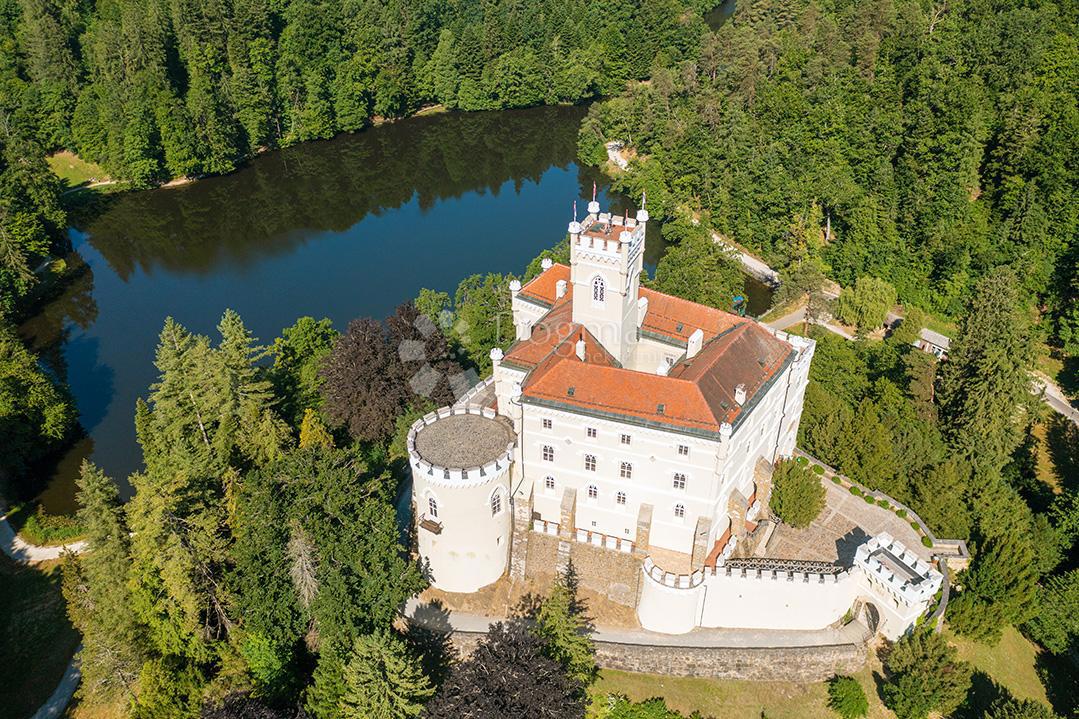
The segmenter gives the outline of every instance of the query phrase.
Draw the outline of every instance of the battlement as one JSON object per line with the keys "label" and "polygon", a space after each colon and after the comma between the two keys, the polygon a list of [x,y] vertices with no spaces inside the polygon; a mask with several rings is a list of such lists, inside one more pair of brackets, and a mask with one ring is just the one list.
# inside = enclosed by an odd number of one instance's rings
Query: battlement
{"label": "battlement", "polygon": [[888,592],[894,599],[907,605],[914,605],[928,601],[941,586],[943,577],[941,573],[885,532],[870,539],[856,550],[854,565],[861,568],[869,581]]}
{"label": "battlement", "polygon": [[407,440],[407,448],[412,469],[430,483],[443,486],[460,487],[481,485],[505,473],[513,462],[516,437],[506,421],[500,419],[492,408],[468,405],[441,408],[422,417],[411,425]]}
{"label": "battlement", "polygon": [[717,567],[705,567],[690,574],[677,574],[663,570],[647,557],[642,568],[646,576],[664,586],[683,589],[695,588],[710,578],[716,577],[727,579],[758,581],[780,581],[796,583],[834,584],[842,582],[850,577],[850,570],[837,568],[818,562],[800,562],[785,560],[758,559],[742,564],[736,560]]}

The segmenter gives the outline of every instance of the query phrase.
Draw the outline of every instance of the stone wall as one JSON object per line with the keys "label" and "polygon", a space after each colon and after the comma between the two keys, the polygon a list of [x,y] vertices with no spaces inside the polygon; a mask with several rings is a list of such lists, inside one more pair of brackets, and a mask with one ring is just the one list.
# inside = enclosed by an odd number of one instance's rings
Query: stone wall
{"label": "stone wall", "polygon": [[532,531],[528,539],[526,570],[527,576],[539,579],[555,578],[559,545],[561,540],[568,546],[570,558],[577,572],[581,587],[606,597],[614,603],[636,608],[642,576],[640,559],[632,554],[572,541],[566,542],[560,538]]}
{"label": "stone wall", "polygon": [[[847,644],[806,647],[761,648],[651,646],[600,641],[595,643],[598,666],[605,668],[672,676],[707,677],[736,680],[814,682],[824,681],[837,674],[850,674],[859,670],[866,661],[865,645]],[[450,639],[463,658],[471,653],[484,634],[473,632],[455,632]]]}

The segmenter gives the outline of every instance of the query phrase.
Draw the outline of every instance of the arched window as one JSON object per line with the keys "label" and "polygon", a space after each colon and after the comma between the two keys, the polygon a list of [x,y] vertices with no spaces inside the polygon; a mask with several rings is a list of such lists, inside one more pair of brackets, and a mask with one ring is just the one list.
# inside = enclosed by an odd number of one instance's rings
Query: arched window
{"label": "arched window", "polygon": [[542,456],[544,461],[554,461],[554,448],[548,445],[544,445],[542,449]]}
{"label": "arched window", "polygon": [[674,514],[675,518],[679,519],[683,519],[685,516],[685,509],[684,505],[680,504],[676,504],[674,507]]}
{"label": "arched window", "polygon": [[592,298],[594,302],[601,303],[605,301],[605,283],[602,277],[596,276],[592,282]]}
{"label": "arched window", "polygon": [[621,478],[630,479],[632,478],[632,464],[628,462],[621,462],[620,474]]}
{"label": "arched window", "polygon": [[625,492],[619,491],[616,495],[616,503],[619,505],[626,505],[626,496]]}
{"label": "arched window", "polygon": [[555,479],[551,476],[547,476],[544,481],[544,485],[547,490],[552,491],[555,489]]}
{"label": "arched window", "polygon": [[673,485],[674,489],[680,490],[684,490],[686,486],[686,475],[682,473],[674,473]]}
{"label": "arched window", "polygon": [[428,504],[429,514],[433,517],[438,518],[438,507],[437,500],[433,497],[428,497]]}
{"label": "arched window", "polygon": [[496,515],[501,512],[502,508],[502,504],[501,495],[499,492],[495,492],[491,497],[490,501],[491,509],[492,516]]}
{"label": "arched window", "polygon": [[588,498],[593,500],[598,497],[598,488],[594,485],[588,485],[587,492]]}
{"label": "arched window", "polygon": [[589,471],[596,471],[596,456],[588,454],[584,458],[584,468]]}

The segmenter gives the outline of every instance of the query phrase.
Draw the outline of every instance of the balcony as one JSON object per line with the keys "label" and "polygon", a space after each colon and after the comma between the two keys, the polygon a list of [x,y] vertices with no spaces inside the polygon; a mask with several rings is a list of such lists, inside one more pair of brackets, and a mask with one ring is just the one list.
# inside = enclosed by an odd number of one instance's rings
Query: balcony
{"label": "balcony", "polygon": [[432,533],[436,535],[440,535],[443,529],[443,525],[438,519],[423,513],[420,518],[418,524],[420,528]]}

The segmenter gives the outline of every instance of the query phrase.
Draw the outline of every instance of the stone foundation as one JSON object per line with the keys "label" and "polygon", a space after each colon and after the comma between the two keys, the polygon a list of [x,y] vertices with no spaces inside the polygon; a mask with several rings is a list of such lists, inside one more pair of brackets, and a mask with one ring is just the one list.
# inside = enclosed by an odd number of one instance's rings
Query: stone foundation
{"label": "stone foundation", "polygon": [[[597,664],[603,668],[671,676],[702,677],[737,680],[766,681],[822,682],[837,674],[850,674],[859,670],[866,662],[866,649],[864,645],[848,644],[802,647],[763,648],[651,646],[597,641],[595,645]],[[474,632],[455,632],[450,639],[463,658],[469,656],[484,634]]]}
{"label": "stone foundation", "polygon": [[640,558],[631,554],[568,540],[532,531],[528,539],[526,575],[539,581],[553,581],[559,568],[560,543],[575,567],[581,587],[606,597],[614,603],[629,607],[636,607],[642,579]]}

